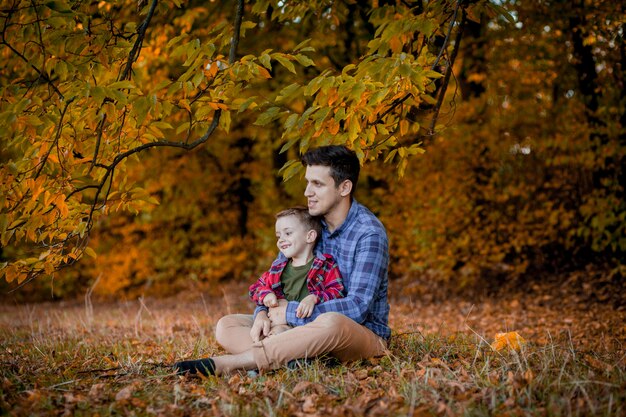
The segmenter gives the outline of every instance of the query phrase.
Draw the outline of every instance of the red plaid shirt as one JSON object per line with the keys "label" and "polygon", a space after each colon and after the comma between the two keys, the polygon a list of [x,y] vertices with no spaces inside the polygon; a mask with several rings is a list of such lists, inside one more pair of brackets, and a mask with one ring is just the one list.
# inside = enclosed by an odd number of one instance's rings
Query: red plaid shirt
{"label": "red plaid shirt", "polygon": [[[333,257],[328,254],[325,254],[316,256],[307,275],[307,287],[310,294],[315,294],[318,298],[318,303],[338,298],[343,298],[346,294],[341,275],[338,267]],[[288,259],[281,262],[275,261],[272,265],[269,271],[265,272],[257,281],[257,282],[249,287],[249,296],[258,306],[263,306],[263,300],[267,294],[274,292],[279,299],[285,298],[280,279],[282,273],[288,262]]]}

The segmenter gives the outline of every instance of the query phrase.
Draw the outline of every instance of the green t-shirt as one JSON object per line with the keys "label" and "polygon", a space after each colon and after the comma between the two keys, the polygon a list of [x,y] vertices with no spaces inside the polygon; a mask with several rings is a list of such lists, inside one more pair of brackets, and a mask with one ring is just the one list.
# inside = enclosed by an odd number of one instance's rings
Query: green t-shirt
{"label": "green t-shirt", "polygon": [[306,277],[312,265],[314,257],[306,265],[298,266],[293,266],[290,259],[288,263],[285,267],[281,275],[281,279],[282,287],[285,297],[289,301],[301,301],[309,294]]}

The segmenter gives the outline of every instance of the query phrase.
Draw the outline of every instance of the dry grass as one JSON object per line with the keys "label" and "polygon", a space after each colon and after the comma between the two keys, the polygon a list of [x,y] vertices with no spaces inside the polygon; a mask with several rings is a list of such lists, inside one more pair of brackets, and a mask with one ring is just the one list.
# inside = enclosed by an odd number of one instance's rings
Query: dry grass
{"label": "dry grass", "polygon": [[[247,311],[250,307],[243,297],[221,299],[169,300],[137,300],[113,304],[57,304],[5,307],[0,309],[1,375],[0,406],[3,414],[20,415],[203,415],[247,416],[328,415],[348,416],[371,415],[438,415],[443,416],[462,415],[617,416],[626,414],[626,376],[624,351],[611,345],[602,349],[573,341],[571,328],[560,332],[544,330],[546,340],[538,343],[533,336],[521,352],[493,352],[488,344],[493,337],[472,324],[472,312],[458,304],[432,306],[395,302],[391,323],[396,331],[388,356],[368,361],[335,365],[319,360],[295,370],[285,369],[257,376],[244,373],[220,378],[190,379],[172,375],[169,365],[179,359],[205,356],[221,352],[212,335],[217,318],[228,311]],[[449,314],[436,314],[452,310],[461,319],[451,324]]]}

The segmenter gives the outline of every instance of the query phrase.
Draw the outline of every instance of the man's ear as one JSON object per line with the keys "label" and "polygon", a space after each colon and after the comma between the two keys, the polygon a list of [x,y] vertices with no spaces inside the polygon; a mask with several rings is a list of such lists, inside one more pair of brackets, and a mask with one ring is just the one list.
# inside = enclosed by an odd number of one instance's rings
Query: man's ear
{"label": "man's ear", "polygon": [[351,180],[345,180],[340,184],[339,188],[340,194],[342,197],[349,196],[352,190],[353,185]]}
{"label": "man's ear", "polygon": [[313,243],[316,241],[318,233],[314,230],[312,229],[308,231],[306,237],[306,242],[309,243]]}

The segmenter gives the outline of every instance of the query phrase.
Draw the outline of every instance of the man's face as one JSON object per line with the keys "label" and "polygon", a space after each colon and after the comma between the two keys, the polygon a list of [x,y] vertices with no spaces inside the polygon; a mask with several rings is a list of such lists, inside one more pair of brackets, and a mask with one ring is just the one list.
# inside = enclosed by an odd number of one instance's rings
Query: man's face
{"label": "man's face", "polygon": [[309,239],[307,231],[304,225],[300,222],[296,216],[291,215],[281,217],[276,220],[275,228],[276,232],[277,244],[278,249],[282,252],[285,257],[290,258],[298,257],[302,255],[306,249],[306,246]]}
{"label": "man's face", "polygon": [[306,172],[305,176],[307,184],[304,194],[307,199],[309,212],[313,216],[324,216],[331,212],[339,203],[342,198],[340,191],[336,186],[335,182],[330,173],[331,167],[316,165],[306,166]]}

